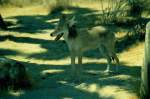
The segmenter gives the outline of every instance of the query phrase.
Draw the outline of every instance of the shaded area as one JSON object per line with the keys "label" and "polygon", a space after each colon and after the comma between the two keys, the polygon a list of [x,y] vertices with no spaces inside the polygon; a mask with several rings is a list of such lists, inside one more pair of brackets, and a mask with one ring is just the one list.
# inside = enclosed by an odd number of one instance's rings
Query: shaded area
{"label": "shaded area", "polygon": [[[33,15],[27,16],[29,15],[23,16],[8,17],[7,19],[13,19],[17,20],[16,26],[9,27],[9,30],[18,32],[23,33],[21,32],[30,33],[40,33],[44,30],[49,29],[54,29],[55,23],[58,22],[52,19],[58,19],[61,14],[61,12],[57,12],[59,13],[51,14],[46,15],[48,16],[41,15],[31,16]],[[77,26],[81,28],[84,27],[91,27],[95,24],[96,25],[98,25],[94,23],[98,20],[98,14],[95,14],[99,11],[89,9],[87,8],[71,7],[68,9],[73,12],[69,15],[73,16],[72,15],[76,16],[76,20],[79,21],[77,25]]]}
{"label": "shaded area", "polygon": [[[102,64],[94,63],[85,63],[87,64],[83,64],[83,72],[85,72],[81,75],[83,75],[83,79],[80,80],[82,80],[81,82],[77,82],[77,84],[84,83],[84,82],[87,83],[93,82],[93,83],[96,81],[92,81],[95,79],[95,80],[99,80],[100,77],[100,79],[102,78],[106,78],[107,80],[107,77],[110,78],[114,76],[122,75],[126,75],[131,76],[132,79],[139,78],[140,78],[141,67],[139,66],[130,66],[124,65],[122,64],[121,66],[117,66],[119,71],[117,72],[115,71],[116,67],[113,63],[113,65],[111,65],[111,69],[113,72],[108,75],[106,73],[106,75],[101,71],[104,71],[106,68],[107,64],[101,63]],[[24,64],[29,68],[29,72],[30,72],[34,73],[34,77],[37,77],[38,79],[43,77],[42,72],[49,70],[63,70],[63,72],[49,72],[45,73],[45,79],[49,79],[53,80],[62,81],[66,80],[66,81],[71,83],[73,82],[69,80],[71,79],[65,79],[70,75],[65,75],[69,73],[70,73],[70,67],[71,69],[70,65],[53,65],[53,64],[51,65],[43,64],[29,63],[25,62]],[[94,71],[93,73],[91,72],[90,74],[90,71]],[[116,83],[113,83],[117,85],[117,81]],[[103,83],[106,85],[108,84]],[[92,80],[90,80],[91,78]],[[122,83],[121,81],[120,83]],[[111,82],[110,84],[112,84]],[[38,75],[40,76],[37,76]]]}
{"label": "shaded area", "polygon": [[[98,93],[99,91],[101,92],[101,90],[108,87],[115,86],[119,89],[114,92],[114,94],[117,93],[122,92],[120,91],[125,90],[129,94],[134,93],[138,93],[139,89],[140,82],[139,77],[140,79],[140,68],[141,67],[137,66],[132,67],[124,65],[122,66],[118,66],[120,72],[116,73],[110,73],[108,76],[101,72],[106,68],[106,64],[103,64],[91,63],[83,65],[84,71],[84,72],[81,76],[82,79],[78,82],[73,82],[70,78],[69,80],[70,71],[67,71],[70,69],[70,65],[48,65],[44,64],[28,63],[24,63],[27,67],[30,73],[32,73],[33,77],[35,80],[36,84],[35,88],[31,91],[29,90],[25,91],[25,93],[17,97],[13,96],[11,96],[7,97],[12,99],[21,98],[31,98],[29,97],[40,99],[44,97],[46,98],[49,97],[54,99],[59,98],[64,98],[66,97],[76,99],[76,98],[81,99],[85,98],[90,99],[113,99],[116,97],[108,92],[105,97],[104,95],[103,97],[103,93]],[[97,92],[91,92],[92,88],[91,90],[84,89],[93,85],[93,84],[97,86]],[[63,70],[63,72],[50,72],[54,70]],[[115,66],[113,65],[111,69],[115,72]],[[43,75],[42,73],[45,71],[49,71]],[[88,71],[93,71],[93,73],[89,73]],[[66,83],[61,83],[64,82]]]}
{"label": "shaded area", "polygon": [[[51,40],[39,39],[39,38],[23,37],[18,37],[11,35],[3,35],[5,36],[0,36],[2,42],[3,41],[4,41],[8,39],[11,41],[13,41],[19,43],[23,43],[36,44],[40,44],[41,48],[47,49],[47,51],[42,53],[34,54],[34,53],[29,56],[29,58],[32,58],[45,60],[49,60],[62,59],[69,56],[69,52],[68,47],[64,40],[55,41]],[[86,57],[97,58],[102,58],[102,56],[98,49],[94,49],[96,50],[91,50],[84,53],[85,58]],[[6,55],[7,55],[7,53],[3,54]],[[19,52],[18,54],[20,54]]]}
{"label": "shaded area", "polygon": [[21,32],[25,33],[23,32],[28,33],[42,33],[42,30],[49,29],[53,29],[55,25],[53,24],[56,22],[46,22],[51,19],[50,16],[38,15],[36,16],[22,16],[8,17],[11,19],[16,19],[18,21],[16,25],[17,26],[9,27],[9,30],[18,32],[23,33]]}
{"label": "shaded area", "polygon": [[[69,53],[67,45],[65,42],[66,41],[61,40],[57,41],[58,42],[52,40],[48,40],[36,38],[26,37],[18,37],[10,35],[6,35],[4,36],[0,36],[2,42],[3,41],[4,41],[8,39],[11,41],[18,42],[16,43],[21,43],[36,44],[40,44],[41,48],[47,49],[47,51],[42,53],[34,54],[34,53],[29,56],[28,58],[32,58],[46,60],[62,59],[65,57],[69,56]],[[3,55],[6,55],[10,54],[8,50],[8,54],[6,50],[4,54],[3,52]],[[22,53],[18,53],[18,55],[20,54]]]}
{"label": "shaded area", "polygon": [[1,15],[0,13],[0,28],[4,30],[7,30],[7,27],[4,21],[2,16]]}
{"label": "shaded area", "polygon": [[0,36],[0,41],[4,41],[8,39],[9,36],[5,35],[1,35],[3,36]]}
{"label": "shaded area", "polygon": [[[51,40],[37,39],[29,37],[16,37],[12,35],[5,36],[1,36],[1,41],[5,41],[3,40],[8,39],[15,42],[20,43],[21,43],[40,44],[42,49],[43,48],[47,49],[47,51],[42,53],[34,54],[30,56],[29,57],[46,60],[55,59],[61,59],[65,57],[69,56],[69,52],[66,43],[63,42],[65,41],[60,41],[56,42]],[[32,16],[22,16],[8,17],[8,19],[16,19],[17,21],[17,26],[11,27],[9,27],[10,31],[12,31],[22,33],[26,32],[29,33],[40,33],[47,29],[54,29],[55,23],[58,22],[52,19],[58,19],[61,14],[61,12],[59,12],[55,14],[50,14],[46,16],[42,15]],[[75,15],[77,22],[78,20],[77,24],[78,28],[89,28],[98,25],[98,18],[99,14],[96,13],[98,12],[97,10],[93,10],[86,8],[74,7],[70,7],[69,9],[72,13],[68,15],[71,16]],[[97,48],[96,50],[88,51],[88,52],[84,54],[84,56],[89,57],[97,58],[101,58],[101,55],[100,57],[99,52]]]}
{"label": "shaded area", "polygon": [[73,7],[69,8],[69,10],[73,12],[72,13],[67,15],[74,16],[75,16],[75,20],[77,20],[76,26],[78,27],[76,28],[90,28],[94,26],[96,26],[100,24],[99,20],[98,22],[100,14],[98,10],[94,10],[87,8]]}
{"label": "shaded area", "polygon": [[148,21],[149,23],[150,19],[148,18],[142,18],[134,20],[133,20],[130,22],[124,23],[120,25],[118,25],[125,29],[129,31],[125,34],[127,35],[123,37],[125,38],[119,39],[117,39],[116,46],[116,50],[119,54],[120,53],[129,48],[133,45],[137,43],[138,42],[144,42],[145,39],[146,25]]}
{"label": "shaded area", "polygon": [[[29,69],[29,73],[33,74],[32,75],[35,80],[35,88],[31,93],[31,90],[26,91],[26,92],[19,97],[20,96],[9,96],[6,98],[14,99],[18,98],[22,98],[26,99],[31,98],[31,96],[34,98],[40,99],[44,97],[46,98],[49,97],[53,99],[58,98],[63,98],[67,97],[72,98],[83,99],[83,97],[87,97],[93,99],[114,99],[114,96],[107,96],[105,97],[100,94],[93,92],[86,91],[82,89],[77,88],[78,84],[80,87],[84,82],[87,87],[93,84],[93,83],[100,87],[115,86],[119,87],[120,89],[113,93],[119,92],[121,90],[130,91],[128,92],[138,93],[140,80],[139,82],[140,74],[140,67],[138,66],[132,66],[132,67],[124,65],[117,67],[119,68],[119,72],[118,74],[114,73],[109,74],[111,75],[106,75],[101,72],[106,68],[106,64],[100,64],[94,63],[84,64],[84,73],[83,73],[81,81],[77,82],[73,82],[69,77],[70,73],[70,65],[53,65],[30,63],[26,62],[24,63]],[[28,58],[32,58],[44,60],[53,60],[62,59],[70,55],[66,44],[63,40],[61,40],[57,42],[55,41],[36,38],[26,37],[18,37],[11,35],[0,37],[1,42],[2,41],[6,41],[4,40],[8,39],[17,43],[19,43],[40,44],[41,48],[43,48],[47,50],[46,52],[35,54],[30,55]],[[10,30],[15,32],[24,33],[24,32],[31,33],[41,33],[46,29],[54,29],[55,23],[57,23],[57,21],[46,22],[48,21],[59,17],[59,13],[54,15],[50,15],[46,16],[41,15],[35,16],[23,16],[9,17],[12,18],[17,19],[19,23],[19,25],[15,27],[9,27]],[[86,27],[89,28],[99,24],[96,22],[98,19],[98,14],[94,13],[98,11],[96,11],[85,8],[74,8],[74,7],[70,10],[73,10],[73,13],[69,15],[75,15],[76,19],[79,23],[77,24],[78,28]],[[116,47],[118,48],[116,52],[122,52],[127,47],[131,46],[133,43],[127,45],[122,44],[129,40],[124,39],[124,41],[122,42],[117,43]],[[89,51],[84,54],[85,57],[100,58],[99,53],[99,52],[96,48],[96,50]],[[5,49],[0,49],[0,54],[5,55],[14,55],[22,54],[17,52]],[[55,70],[61,70],[64,72],[48,72],[44,75],[42,75],[43,70],[44,71],[52,71]],[[115,71],[115,66],[113,65],[111,70]],[[61,83],[61,81],[67,82],[65,83]]]}
{"label": "shaded area", "polygon": [[21,54],[19,52],[8,49],[6,49],[0,48],[0,54],[1,56],[10,55],[14,55]]}

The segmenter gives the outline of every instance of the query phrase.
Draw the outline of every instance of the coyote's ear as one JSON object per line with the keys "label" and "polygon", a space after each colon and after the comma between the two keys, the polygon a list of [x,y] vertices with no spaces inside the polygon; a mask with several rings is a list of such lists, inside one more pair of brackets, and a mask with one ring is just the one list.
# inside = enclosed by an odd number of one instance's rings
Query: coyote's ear
{"label": "coyote's ear", "polygon": [[75,21],[75,16],[74,16],[69,20],[71,21]]}
{"label": "coyote's ear", "polygon": [[69,21],[69,26],[71,26],[77,23],[75,20],[75,16],[73,16]]}

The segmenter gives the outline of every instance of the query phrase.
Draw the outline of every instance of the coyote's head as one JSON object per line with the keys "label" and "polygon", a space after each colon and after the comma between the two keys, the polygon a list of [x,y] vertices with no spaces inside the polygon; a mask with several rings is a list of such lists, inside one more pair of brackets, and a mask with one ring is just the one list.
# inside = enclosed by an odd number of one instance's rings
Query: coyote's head
{"label": "coyote's head", "polygon": [[69,31],[70,26],[71,27],[76,23],[75,18],[76,17],[72,17],[70,20],[66,15],[62,15],[59,20],[58,24],[55,29],[54,32],[51,33],[50,36],[55,37],[56,37],[55,40],[59,40],[63,35],[64,33],[68,33]]}

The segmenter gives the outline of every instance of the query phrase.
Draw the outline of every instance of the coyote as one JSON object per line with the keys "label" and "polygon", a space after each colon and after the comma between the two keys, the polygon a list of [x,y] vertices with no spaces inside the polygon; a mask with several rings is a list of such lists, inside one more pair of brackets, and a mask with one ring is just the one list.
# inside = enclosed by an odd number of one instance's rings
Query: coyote
{"label": "coyote", "polygon": [[[112,29],[112,27],[104,26],[98,26],[90,28],[91,29],[85,28],[81,28],[83,29],[76,28],[76,24],[75,17],[74,17],[70,19],[65,15],[62,15],[60,18],[59,22],[55,30],[50,35],[57,38],[54,40],[59,40],[62,36],[68,45],[71,56],[71,64],[73,72],[75,69],[76,71],[75,61],[75,57],[78,57],[78,64],[81,65],[82,65],[82,58],[83,52],[88,51],[86,50],[94,49],[98,48],[99,50],[107,60],[108,64],[106,69],[105,72],[109,72],[110,70],[111,61],[114,60],[115,60],[117,64],[119,64],[119,60],[115,52],[115,36],[111,29]],[[77,68],[80,68],[81,70],[81,66]],[[79,72],[79,69],[78,70]]]}

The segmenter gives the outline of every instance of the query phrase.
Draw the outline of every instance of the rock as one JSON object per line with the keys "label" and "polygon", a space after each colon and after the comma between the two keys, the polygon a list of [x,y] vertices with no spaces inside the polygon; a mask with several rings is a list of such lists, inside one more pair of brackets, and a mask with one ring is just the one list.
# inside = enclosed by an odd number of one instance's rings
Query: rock
{"label": "rock", "polygon": [[30,88],[32,86],[31,79],[28,74],[26,68],[22,63],[11,59],[5,58],[0,58],[0,89],[3,90],[10,88],[17,90],[17,89],[26,88]]}

